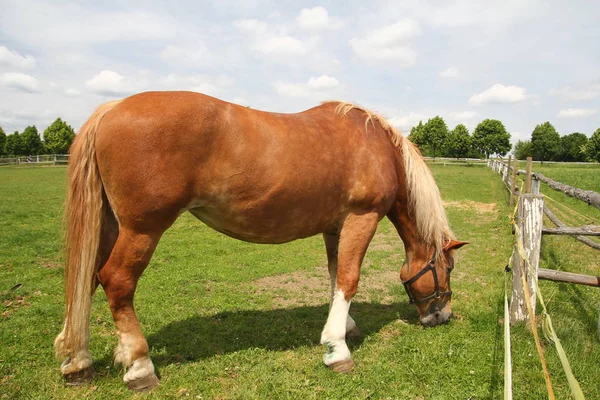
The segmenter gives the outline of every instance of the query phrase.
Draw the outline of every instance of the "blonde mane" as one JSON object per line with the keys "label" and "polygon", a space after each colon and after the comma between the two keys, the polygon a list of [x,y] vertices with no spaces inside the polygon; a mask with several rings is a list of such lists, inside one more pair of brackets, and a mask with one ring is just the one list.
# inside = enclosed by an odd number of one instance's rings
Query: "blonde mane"
{"label": "blonde mane", "polygon": [[375,128],[375,122],[379,124],[388,135],[393,145],[401,150],[403,157],[404,168],[406,175],[406,185],[409,201],[409,212],[416,222],[418,233],[422,241],[434,248],[436,256],[440,259],[444,256],[442,251],[444,242],[455,238],[449,226],[438,187],[430,170],[417,147],[407,139],[403,137],[400,131],[396,129],[381,115],[364,108],[356,104],[338,101],[325,102],[328,103],[338,103],[334,113],[342,117],[355,108],[365,114],[365,129],[368,130],[369,123]]}

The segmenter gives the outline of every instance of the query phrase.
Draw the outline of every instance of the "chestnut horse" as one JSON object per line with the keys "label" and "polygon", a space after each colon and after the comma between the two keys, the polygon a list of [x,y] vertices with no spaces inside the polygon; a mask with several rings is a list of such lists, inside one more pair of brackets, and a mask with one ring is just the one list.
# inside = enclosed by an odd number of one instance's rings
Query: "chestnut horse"
{"label": "chestnut horse", "polygon": [[72,146],[68,173],[66,267],[66,314],[64,328],[55,341],[56,355],[64,360],[60,369],[71,385],[89,381],[93,372],[89,344],[90,302],[98,284],[104,288],[119,336],[114,360],[128,369],[123,378],[130,390],[147,390],[158,384],[146,341],[132,305],[137,282],[149,262],[162,234],[187,210],[215,230],[247,242],[277,244],[322,233],[326,247],[331,285],[331,305],[320,342],[327,347],[323,362],[335,371],[346,372],[354,366],[344,336],[357,332],[356,324],[349,315],[350,302],[357,290],[361,264],[379,221],[386,215],[395,226],[404,243],[407,258],[400,273],[410,299],[417,307],[423,324],[431,326],[446,322],[450,315],[450,271],[453,266],[452,250],[466,244],[455,240],[447,222],[439,191],[427,166],[417,149],[382,117],[353,104],[332,101],[296,114],[267,113],[191,92],[147,92],[102,105],[81,128]]}

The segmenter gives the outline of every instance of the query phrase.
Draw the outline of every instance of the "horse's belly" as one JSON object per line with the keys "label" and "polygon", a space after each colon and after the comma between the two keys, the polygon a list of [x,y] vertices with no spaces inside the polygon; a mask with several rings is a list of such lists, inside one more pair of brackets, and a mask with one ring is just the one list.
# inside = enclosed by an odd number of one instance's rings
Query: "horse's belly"
{"label": "horse's belly", "polygon": [[273,244],[289,242],[294,240],[312,236],[335,228],[334,214],[329,214],[326,218],[309,212],[303,212],[295,209],[270,208],[247,211],[238,211],[233,206],[225,210],[211,207],[200,207],[189,210],[192,214],[212,228],[231,237],[248,242]]}

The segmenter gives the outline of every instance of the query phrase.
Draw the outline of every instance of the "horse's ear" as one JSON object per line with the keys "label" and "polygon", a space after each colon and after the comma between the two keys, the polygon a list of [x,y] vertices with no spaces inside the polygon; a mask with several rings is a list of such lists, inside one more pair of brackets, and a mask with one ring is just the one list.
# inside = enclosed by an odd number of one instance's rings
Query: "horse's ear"
{"label": "horse's ear", "polygon": [[444,251],[455,250],[460,248],[467,244],[469,244],[469,242],[465,242],[461,241],[450,240],[447,244],[444,245],[443,249]]}

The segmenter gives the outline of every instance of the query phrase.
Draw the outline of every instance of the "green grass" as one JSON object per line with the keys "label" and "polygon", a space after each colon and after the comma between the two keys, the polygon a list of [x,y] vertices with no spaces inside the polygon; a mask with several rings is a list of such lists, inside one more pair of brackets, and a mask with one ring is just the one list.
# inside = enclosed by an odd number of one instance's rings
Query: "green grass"
{"label": "green grass", "polygon": [[[544,183],[542,183],[540,188],[542,194],[546,195],[546,204],[556,215],[560,219],[568,225],[572,226],[591,225],[600,225],[600,209],[588,205],[581,200],[570,197],[563,193],[554,190]],[[600,193],[600,164],[556,163],[534,163],[532,170],[541,173],[545,176],[562,183],[585,190],[592,190]],[[527,163],[521,162],[520,168],[525,169]],[[524,177],[520,175],[518,180],[522,182]],[[553,226],[551,222],[548,222],[549,226]]]}
{"label": "green grass", "polygon": [[[122,371],[112,366],[112,353],[117,341],[105,296],[100,290],[94,298],[91,323],[91,349],[97,374],[91,386],[77,388],[65,387],[53,354],[52,341],[61,328],[63,309],[62,288],[61,213],[64,200],[66,168],[0,168],[0,293],[3,308],[0,320],[0,397],[13,398],[198,398],[298,398],[502,399],[503,365],[502,335],[504,268],[513,247],[505,193],[500,178],[488,169],[437,165],[432,167],[446,203],[449,218],[457,236],[472,243],[460,250],[452,280],[455,317],[445,326],[427,329],[419,325],[416,311],[408,303],[398,276],[404,249],[390,222],[383,220],[365,260],[359,293],[350,309],[362,332],[362,338],[350,342],[356,367],[351,374],[337,376],[320,363],[324,349],[318,343],[328,308],[328,280],[324,247],[319,237],[273,246],[246,244],[215,232],[186,214],[165,234],[137,289],[136,308],[151,348],[151,355],[161,376],[161,385],[150,394],[132,394],[122,383]],[[542,282],[542,286],[559,336],[588,399],[600,398],[597,376],[600,354],[595,328],[600,297],[597,289]],[[545,398],[545,387],[531,333],[523,326],[513,328],[514,398]],[[543,262],[571,271],[597,271],[597,256],[578,242],[545,243]],[[568,387],[552,345],[544,343],[558,398],[568,398]]]}

